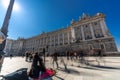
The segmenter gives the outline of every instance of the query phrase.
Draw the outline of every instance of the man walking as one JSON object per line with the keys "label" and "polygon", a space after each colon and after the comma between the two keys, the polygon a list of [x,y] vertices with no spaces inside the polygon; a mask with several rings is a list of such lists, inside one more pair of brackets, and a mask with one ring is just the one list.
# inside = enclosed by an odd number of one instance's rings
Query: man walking
{"label": "man walking", "polygon": [[59,68],[58,64],[57,60],[58,61],[57,55],[58,57],[57,52],[56,52],[52,55],[53,59],[53,69],[54,67],[54,61],[56,64],[57,68]]}

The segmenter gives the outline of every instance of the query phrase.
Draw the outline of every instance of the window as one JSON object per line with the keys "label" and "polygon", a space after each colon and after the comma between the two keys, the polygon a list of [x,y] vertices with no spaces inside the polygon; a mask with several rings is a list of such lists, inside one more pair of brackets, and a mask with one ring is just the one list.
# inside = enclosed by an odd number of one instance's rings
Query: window
{"label": "window", "polygon": [[102,43],[101,45],[101,49],[104,49],[104,45]]}
{"label": "window", "polygon": [[62,45],[62,43],[59,44]]}
{"label": "window", "polygon": [[94,25],[97,25],[97,22],[94,22]]}
{"label": "window", "polygon": [[98,33],[99,34],[95,34],[96,39],[97,38],[104,37],[104,36]]}
{"label": "window", "polygon": [[86,41],[88,39],[92,39],[92,37],[88,35],[86,37]]}

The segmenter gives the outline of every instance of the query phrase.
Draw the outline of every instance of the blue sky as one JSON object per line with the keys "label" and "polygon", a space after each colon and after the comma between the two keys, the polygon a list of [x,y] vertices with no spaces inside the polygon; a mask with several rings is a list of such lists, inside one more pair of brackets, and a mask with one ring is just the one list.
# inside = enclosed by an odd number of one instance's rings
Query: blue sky
{"label": "blue sky", "polygon": [[[81,16],[83,12],[90,15],[94,15],[98,12],[102,12],[102,13],[106,14],[106,23],[112,35],[114,36],[116,44],[120,49],[120,30],[119,32],[120,28],[120,10],[119,6],[120,1],[118,0],[33,0],[15,0],[15,4],[17,3],[19,6],[19,10],[17,11],[13,10],[9,26],[8,38],[16,39],[19,37],[23,37],[27,38],[32,36],[39,35],[42,31],[47,32],[59,29],[65,27],[66,27],[67,23],[69,26],[72,19],[77,20],[79,19],[79,16]],[[3,0],[0,0],[0,26],[2,26],[3,21],[6,11],[6,10],[2,3]]]}

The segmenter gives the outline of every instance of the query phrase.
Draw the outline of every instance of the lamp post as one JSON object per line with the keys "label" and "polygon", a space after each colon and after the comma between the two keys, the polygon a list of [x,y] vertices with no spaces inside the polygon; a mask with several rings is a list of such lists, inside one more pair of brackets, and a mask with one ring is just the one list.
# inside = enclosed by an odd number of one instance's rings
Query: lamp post
{"label": "lamp post", "polygon": [[5,54],[3,50],[4,50],[6,40],[4,39],[6,38],[4,34],[0,31],[0,73],[1,71],[1,70],[4,58],[4,54]]}
{"label": "lamp post", "polygon": [[10,3],[8,7],[7,12],[5,16],[4,21],[2,27],[0,31],[0,71],[1,73],[1,69],[4,57],[5,52],[3,51],[5,47],[6,40],[8,31],[8,27],[11,15],[14,3],[15,0],[10,0]]}

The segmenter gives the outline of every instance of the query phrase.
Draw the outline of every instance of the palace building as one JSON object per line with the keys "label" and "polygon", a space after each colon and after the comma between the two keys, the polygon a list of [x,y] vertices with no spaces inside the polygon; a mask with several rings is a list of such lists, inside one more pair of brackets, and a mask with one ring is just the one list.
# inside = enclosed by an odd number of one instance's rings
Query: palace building
{"label": "palace building", "polygon": [[[21,54],[22,52],[29,51],[38,52],[42,52],[43,48],[47,48],[45,49],[48,53],[52,54],[55,50],[59,52],[63,52],[72,50],[73,51],[87,50],[98,49],[103,49],[105,53],[110,52],[117,52],[117,49],[113,36],[111,35],[105,22],[105,14],[101,13],[98,13],[92,16],[86,15],[84,12],[83,14],[80,18],[79,16],[79,20],[77,21],[72,20],[70,24],[70,25],[65,28],[60,29],[55,31],[47,32],[45,32],[39,35],[25,39],[21,38],[23,39],[19,38],[18,40],[13,40],[12,44],[11,42],[11,52],[13,53],[12,51],[17,52],[15,53]],[[8,42],[6,45],[9,44]]]}

